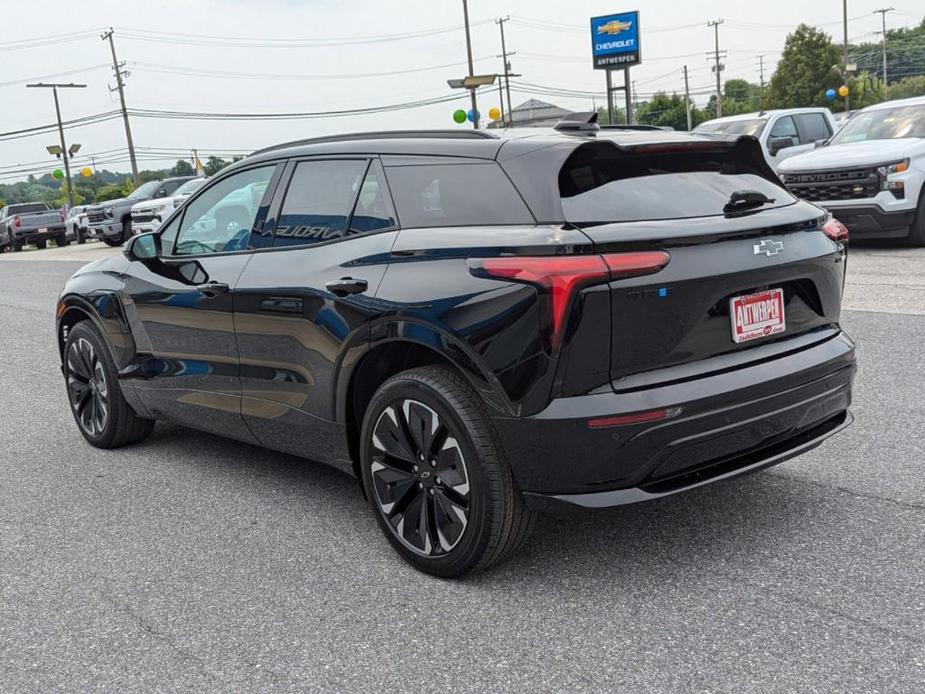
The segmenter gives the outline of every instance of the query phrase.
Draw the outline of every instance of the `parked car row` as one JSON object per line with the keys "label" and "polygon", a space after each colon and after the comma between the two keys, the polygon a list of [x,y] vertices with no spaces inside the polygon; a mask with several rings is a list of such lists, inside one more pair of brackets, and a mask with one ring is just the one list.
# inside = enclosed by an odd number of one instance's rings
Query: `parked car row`
{"label": "parked car row", "polygon": [[89,239],[100,239],[110,246],[120,245],[134,234],[156,231],[164,220],[209,179],[202,177],[176,177],[148,182],[140,186],[127,197],[93,205],[76,205],[66,212],[53,209],[45,202],[15,204],[0,208],[0,250],[20,251],[25,245],[33,244],[40,249],[45,248],[48,240],[53,240],[59,246],[65,246],[72,242],[83,244]]}
{"label": "parked car row", "polygon": [[705,122],[693,130],[695,134],[748,134],[758,138],[766,160],[795,196],[822,206],[845,224],[855,239],[903,239],[913,246],[925,246],[925,96],[880,103],[852,113],[841,123],[836,123],[828,109],[795,109],[745,114]]}

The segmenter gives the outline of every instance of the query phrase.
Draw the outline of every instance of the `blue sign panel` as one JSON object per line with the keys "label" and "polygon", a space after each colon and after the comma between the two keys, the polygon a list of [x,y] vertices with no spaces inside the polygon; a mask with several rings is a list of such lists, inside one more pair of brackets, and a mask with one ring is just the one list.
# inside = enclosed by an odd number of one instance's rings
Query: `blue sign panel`
{"label": "blue sign panel", "polygon": [[595,69],[612,69],[623,68],[640,63],[640,38],[638,23],[639,15],[638,11],[621,13],[591,18],[592,55]]}

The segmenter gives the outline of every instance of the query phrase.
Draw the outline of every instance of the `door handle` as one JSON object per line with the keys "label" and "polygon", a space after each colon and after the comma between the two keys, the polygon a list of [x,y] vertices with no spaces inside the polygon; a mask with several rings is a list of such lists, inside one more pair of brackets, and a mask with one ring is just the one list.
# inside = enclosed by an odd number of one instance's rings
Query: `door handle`
{"label": "door handle", "polygon": [[226,293],[229,291],[229,285],[225,283],[215,282],[207,282],[209,283],[199,285],[196,287],[199,292],[208,298],[213,298]]}
{"label": "door handle", "polygon": [[368,287],[368,282],[364,279],[357,279],[347,277],[327,282],[326,287],[330,292],[340,297],[365,292]]}

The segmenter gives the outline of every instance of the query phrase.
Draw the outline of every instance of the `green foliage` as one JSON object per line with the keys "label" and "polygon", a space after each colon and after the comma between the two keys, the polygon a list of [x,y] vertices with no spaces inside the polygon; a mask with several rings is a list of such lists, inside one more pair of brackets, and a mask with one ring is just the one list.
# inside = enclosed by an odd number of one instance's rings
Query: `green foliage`
{"label": "green foliage", "polygon": [[219,172],[219,171],[230,163],[216,156],[210,156],[205,163],[203,168],[207,176],[212,176]]}
{"label": "green foliage", "polygon": [[[925,18],[918,27],[887,30],[887,65],[890,84],[896,83],[907,77],[921,75],[925,66]],[[879,40],[849,46],[850,61],[857,64],[859,72],[868,72],[882,80],[882,46]],[[889,96],[893,98],[892,91]]]}
{"label": "green foliage", "polygon": [[[54,207],[60,208],[68,204],[68,197],[67,192],[68,188],[68,184],[66,183],[60,187],[60,191],[51,204]],[[83,204],[85,198],[75,187],[73,196],[75,205]]]}
{"label": "green foliage", "polygon": [[925,95],[925,75],[917,75],[904,78],[895,83],[891,82],[888,95],[889,99],[895,99],[908,98]]}
{"label": "green foliage", "polygon": [[121,198],[125,196],[122,184],[109,184],[100,188],[96,191],[95,200],[96,203]]}
{"label": "green foliage", "polygon": [[191,163],[185,160],[178,160],[174,166],[169,172],[171,176],[193,176],[195,173],[194,169]]}
{"label": "green foliage", "polygon": [[825,106],[830,104],[824,96],[827,88],[841,83],[838,66],[841,61],[839,50],[833,43],[831,37],[823,31],[801,23],[795,31],[787,36],[782,57],[771,80],[766,99],[766,108],[787,108],[803,106]]}

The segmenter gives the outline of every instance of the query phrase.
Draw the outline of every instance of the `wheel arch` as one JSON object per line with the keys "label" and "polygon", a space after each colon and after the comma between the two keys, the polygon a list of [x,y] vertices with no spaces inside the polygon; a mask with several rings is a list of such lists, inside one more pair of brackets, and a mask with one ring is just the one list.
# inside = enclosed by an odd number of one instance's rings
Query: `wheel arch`
{"label": "wheel arch", "polygon": [[337,401],[335,410],[338,421],[344,424],[348,450],[358,477],[359,437],[366,408],[377,390],[389,378],[408,369],[431,365],[444,365],[459,373],[472,388],[483,397],[490,410],[507,416],[512,413],[511,403],[493,374],[480,367],[464,347],[450,337],[429,327],[416,326],[415,338],[393,335],[374,342],[355,362],[349,370],[342,369],[336,390]]}
{"label": "wheel arch", "polygon": [[121,368],[127,364],[135,352],[135,344],[119,299],[115,293],[107,292],[92,296],[92,301],[76,294],[66,295],[59,300],[57,308],[56,331],[59,355],[63,361],[64,348],[69,331],[80,322],[90,320],[103,336],[117,366]]}

